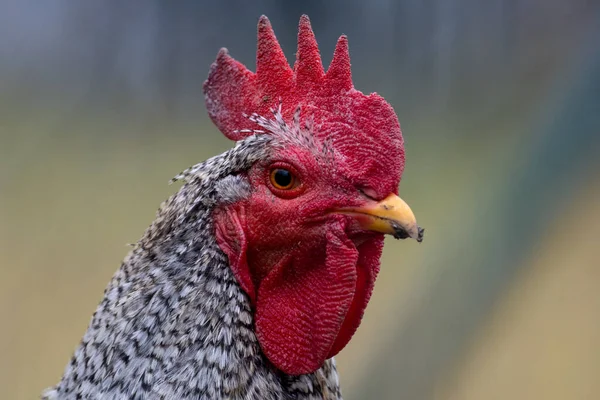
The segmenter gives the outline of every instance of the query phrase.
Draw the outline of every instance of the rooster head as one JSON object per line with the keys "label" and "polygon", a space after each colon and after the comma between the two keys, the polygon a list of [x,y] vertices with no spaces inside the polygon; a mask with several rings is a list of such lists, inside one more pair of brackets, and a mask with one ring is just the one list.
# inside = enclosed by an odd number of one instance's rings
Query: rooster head
{"label": "rooster head", "polygon": [[258,25],[257,72],[252,72],[229,56],[225,48],[220,51],[204,85],[207,108],[212,121],[230,140],[241,141],[252,135],[269,135],[274,138],[268,155],[240,174],[248,193],[215,209],[215,222],[217,242],[228,258],[235,277],[252,302],[257,338],[265,355],[274,366],[286,373],[294,375],[313,372],[346,345],[358,327],[372,292],[379,267],[384,235],[422,240],[422,231],[408,205],[396,195],[404,166],[404,145],[399,123],[392,107],[376,93],[366,95],[355,89],[352,82],[347,37],[340,36],[328,71],[324,71],[316,41],[308,17],[302,15],[299,26],[297,58],[293,69],[289,66],[267,18],[262,16]]}

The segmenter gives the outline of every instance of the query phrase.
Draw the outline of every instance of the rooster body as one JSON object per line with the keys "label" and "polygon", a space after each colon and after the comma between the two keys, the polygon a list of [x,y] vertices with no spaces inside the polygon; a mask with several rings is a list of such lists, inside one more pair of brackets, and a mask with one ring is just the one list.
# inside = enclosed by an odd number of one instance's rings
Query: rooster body
{"label": "rooster body", "polygon": [[[233,149],[187,169],[175,178],[184,182],[180,190],[161,206],[156,218],[111,280],[85,334],[59,384],[45,392],[44,399],[198,399],[297,399],[342,399],[333,356],[343,348],[357,329],[378,272],[384,233],[421,240],[422,234],[408,206],[395,195],[405,157],[399,125],[391,107],[376,95],[365,96],[351,87],[346,37],[341,38],[328,73],[324,76],[308,17],[301,18],[297,69],[292,76],[266,17],[259,22],[259,50],[256,76],[221,51],[204,87],[210,117],[226,135],[237,142]],[[304,80],[303,69],[323,81],[324,94],[312,103],[301,99],[306,88],[296,85],[294,91],[280,85]],[[334,116],[343,109],[356,110],[354,122]],[[364,131],[385,136],[375,141],[359,135]],[[264,93],[270,89],[283,94],[278,100]],[[332,106],[324,102],[329,96],[342,101]],[[338,130],[359,129],[357,135]],[[273,118],[262,116],[266,106]],[[274,80],[281,86],[268,88]]]}
{"label": "rooster body", "polygon": [[254,332],[251,304],[233,276],[227,259],[215,241],[212,212],[216,205],[236,200],[247,195],[248,186],[234,175],[248,169],[252,163],[266,156],[270,137],[250,137],[231,150],[196,167],[189,183],[161,206],[156,219],[113,277],[82,341],[58,386],[47,392],[46,399],[206,399],[322,399],[326,393],[329,399],[341,399],[335,363],[331,360],[315,373],[293,377],[279,373],[263,355]]}

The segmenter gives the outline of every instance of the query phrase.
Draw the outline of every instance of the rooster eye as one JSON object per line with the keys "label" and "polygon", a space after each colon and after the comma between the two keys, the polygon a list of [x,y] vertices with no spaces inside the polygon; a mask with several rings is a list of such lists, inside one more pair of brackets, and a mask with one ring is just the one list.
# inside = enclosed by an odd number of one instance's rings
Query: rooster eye
{"label": "rooster eye", "polygon": [[271,171],[270,176],[270,180],[272,185],[276,188],[282,190],[287,190],[292,189],[295,185],[295,178],[293,174],[288,170],[280,168],[276,168]]}

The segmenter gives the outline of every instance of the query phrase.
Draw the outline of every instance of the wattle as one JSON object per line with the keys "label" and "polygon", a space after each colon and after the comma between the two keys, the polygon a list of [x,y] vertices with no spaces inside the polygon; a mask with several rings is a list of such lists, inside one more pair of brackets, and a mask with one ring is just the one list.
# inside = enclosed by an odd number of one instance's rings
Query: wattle
{"label": "wattle", "polygon": [[231,268],[239,284],[249,296],[254,308],[256,334],[264,354],[275,367],[291,376],[315,372],[324,362],[342,350],[352,337],[359,325],[372,292],[378,271],[383,242],[383,237],[372,237],[357,245],[348,238],[343,220],[328,225],[325,236],[319,240],[307,242],[288,252],[273,265],[269,266],[267,275],[255,284],[251,276],[259,267],[253,264],[271,261],[269,256],[262,260],[248,260],[248,242],[243,227],[245,223],[245,212],[223,212],[215,214],[217,241],[221,249],[227,254]]}
{"label": "wattle", "polygon": [[327,358],[330,358],[336,355],[347,345],[359,326],[374,288],[375,281],[379,271],[380,265],[380,259],[383,247],[384,238],[380,237],[370,239],[362,244],[358,247],[359,257],[356,267],[357,273],[357,278],[355,287],[355,291],[352,303]]}
{"label": "wattle", "polygon": [[328,231],[326,248],[322,252],[315,251],[292,255],[283,260],[262,282],[258,290],[255,319],[257,337],[265,355],[279,369],[288,374],[295,375],[313,372],[322,366],[325,360],[337,354],[348,342],[358,327],[371,294],[378,269],[382,244],[380,239],[373,239],[360,246],[360,252],[341,229]]}

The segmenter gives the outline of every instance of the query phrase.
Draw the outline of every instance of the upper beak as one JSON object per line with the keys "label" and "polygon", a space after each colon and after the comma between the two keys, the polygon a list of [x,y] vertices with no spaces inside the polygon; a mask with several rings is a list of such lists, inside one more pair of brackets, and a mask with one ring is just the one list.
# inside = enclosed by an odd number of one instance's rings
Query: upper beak
{"label": "upper beak", "polygon": [[392,235],[398,239],[411,238],[415,239],[420,243],[423,239],[424,229],[418,226],[414,215],[408,204],[395,194],[391,194],[380,202],[374,202],[365,206],[346,208],[338,211],[346,214],[350,214],[354,216],[363,229]]}

